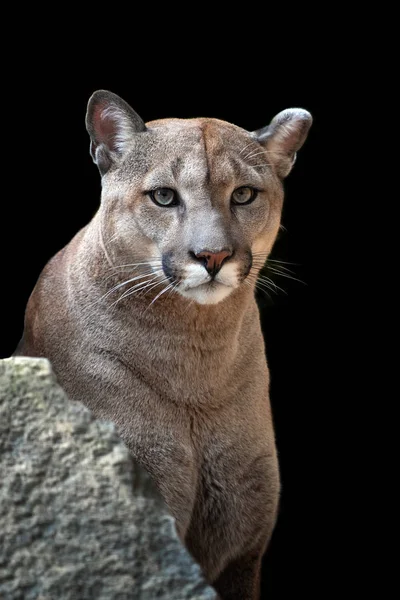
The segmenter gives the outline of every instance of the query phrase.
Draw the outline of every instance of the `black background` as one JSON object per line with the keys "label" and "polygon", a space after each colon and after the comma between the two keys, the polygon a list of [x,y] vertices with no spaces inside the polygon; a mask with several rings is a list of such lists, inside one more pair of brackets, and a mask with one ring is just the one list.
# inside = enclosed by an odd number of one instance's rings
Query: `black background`
{"label": "black background", "polygon": [[[128,66],[130,61],[98,69],[96,75],[90,65],[59,58],[56,69],[51,64],[49,53],[42,54],[40,63],[27,63],[12,84],[9,114],[16,127],[8,139],[13,184],[3,201],[2,247],[3,267],[1,302],[4,318],[1,340],[0,357],[7,357],[14,351],[22,332],[24,307],[39,274],[48,259],[88,222],[97,209],[100,193],[100,178],[89,154],[89,140],[84,123],[87,99],[98,88],[109,89],[126,99],[146,122],[155,118],[208,116],[227,120],[249,130],[264,127],[280,109],[298,106],[308,109],[314,116],[313,127],[292,171],[285,183],[286,195],[282,221],[284,227],[274,248],[272,258],[295,263],[291,268],[301,283],[280,277],[272,277],[286,292],[259,298],[271,377],[271,395],[282,478],[282,496],[278,524],[264,561],[262,587],[263,596],[273,600],[284,599],[295,593],[305,593],[308,598],[321,598],[327,581],[335,578],[336,568],[331,566],[333,539],[327,532],[332,530],[331,491],[326,474],[332,467],[330,442],[333,432],[331,402],[332,388],[325,372],[331,351],[327,333],[333,328],[331,292],[325,275],[334,247],[329,197],[331,190],[327,149],[330,143],[332,106],[335,102],[334,69],[325,64],[323,70],[316,61],[304,69],[302,60],[271,68],[271,53],[260,54],[260,48],[239,59],[224,53],[223,59],[210,56],[207,60],[191,61],[190,69],[181,62],[186,51],[182,47],[182,54],[172,61],[159,52],[157,58]],[[88,62],[88,56],[82,55],[82,63]]]}

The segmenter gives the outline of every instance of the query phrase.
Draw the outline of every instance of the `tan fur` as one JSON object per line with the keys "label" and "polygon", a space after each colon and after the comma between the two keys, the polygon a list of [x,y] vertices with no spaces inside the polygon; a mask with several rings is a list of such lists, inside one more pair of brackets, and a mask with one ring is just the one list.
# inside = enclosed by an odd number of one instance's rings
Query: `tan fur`
{"label": "tan fur", "polygon": [[[171,120],[148,123],[146,131],[131,136],[129,150],[120,156],[112,155],[113,167],[103,175],[102,205],[92,221],[48,263],[37,283],[27,306],[24,336],[17,354],[49,357],[60,382],[72,399],[82,401],[100,418],[112,419],[133,455],[151,472],[175,519],[179,535],[224,600],[253,600],[259,597],[260,563],[276,521],[280,484],[268,390],[269,378],[258,310],[254,296],[254,283],[262,262],[255,262],[247,276],[244,264],[252,250],[264,252],[263,261],[271,248],[279,228],[283,194],[273,155],[253,135],[231,124],[211,119]],[[145,264],[131,269],[118,267],[172,253],[177,276],[184,284],[185,268],[192,262],[187,251],[212,246],[211,250],[232,246],[236,254],[230,259],[237,267],[237,285],[218,303],[202,304],[175,291],[163,294],[151,304],[166,283],[118,300],[129,285],[103,297],[114,285],[149,271]],[[178,189],[186,209],[157,207],[143,192],[158,181],[158,186]],[[231,211],[230,198],[234,188],[252,184],[264,189],[254,203]],[[117,149],[126,146],[121,133]],[[259,153],[254,160],[245,156]]]}

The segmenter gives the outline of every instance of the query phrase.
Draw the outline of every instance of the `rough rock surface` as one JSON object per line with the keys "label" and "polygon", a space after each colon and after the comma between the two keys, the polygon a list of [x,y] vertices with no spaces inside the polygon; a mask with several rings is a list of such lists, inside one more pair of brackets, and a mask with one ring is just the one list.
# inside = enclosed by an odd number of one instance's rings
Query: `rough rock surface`
{"label": "rough rock surface", "polygon": [[6,600],[207,600],[217,598],[215,591],[205,583],[200,571],[177,537],[173,521],[147,474],[133,462],[126,448],[117,436],[111,423],[97,421],[83,405],[69,401],[62,389],[57,384],[49,362],[43,359],[13,358],[0,361],[0,598]]}

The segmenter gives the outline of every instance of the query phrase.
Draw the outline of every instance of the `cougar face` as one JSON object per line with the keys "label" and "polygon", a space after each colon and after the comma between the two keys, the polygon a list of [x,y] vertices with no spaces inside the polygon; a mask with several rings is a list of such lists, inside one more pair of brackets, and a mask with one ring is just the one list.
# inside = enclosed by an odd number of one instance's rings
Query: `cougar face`
{"label": "cougar face", "polygon": [[309,124],[306,111],[294,109],[280,113],[281,124],[273,123],[267,129],[251,133],[229,123],[215,119],[168,119],[144,123],[124,101],[109,92],[97,92],[97,98],[89,106],[87,123],[92,139],[91,152],[103,176],[102,207],[102,233],[105,245],[113,264],[147,264],[154,275],[153,280],[160,290],[168,288],[201,304],[214,304],[220,302],[245,282],[249,275],[258,272],[271,249],[279,227],[283,196],[281,179],[289,172],[296,150],[304,140]]}

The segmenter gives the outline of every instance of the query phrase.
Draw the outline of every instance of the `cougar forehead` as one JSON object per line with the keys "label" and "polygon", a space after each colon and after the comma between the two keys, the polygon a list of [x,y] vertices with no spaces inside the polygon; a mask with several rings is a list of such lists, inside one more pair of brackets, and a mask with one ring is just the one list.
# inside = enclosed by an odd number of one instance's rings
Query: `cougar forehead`
{"label": "cougar forehead", "polygon": [[[173,143],[175,151],[189,157],[194,152],[201,152],[204,156],[204,160],[200,161],[198,170],[191,166],[193,176],[201,174],[206,184],[229,185],[234,177],[237,176],[245,178],[249,176],[258,178],[260,185],[262,180],[258,172],[259,167],[248,166],[246,171],[244,158],[254,152],[261,152],[259,144],[251,138],[250,134],[239,127],[220,120],[203,118],[188,120],[172,119],[150,123],[148,127],[161,128]],[[174,170],[184,169],[184,162],[178,157],[173,164]],[[253,165],[260,165],[261,161],[253,161]],[[190,173],[181,173],[190,179]],[[262,166],[266,168],[265,160]]]}
{"label": "cougar forehead", "polygon": [[273,182],[273,171],[269,169],[266,155],[250,133],[239,127],[221,120],[208,118],[196,119],[163,119],[146,123],[147,130],[135,139],[131,150],[116,174],[118,179],[133,182],[141,180],[147,187],[173,187],[179,183],[189,188],[210,189],[228,186],[237,181],[261,186],[265,184],[266,177]]}

